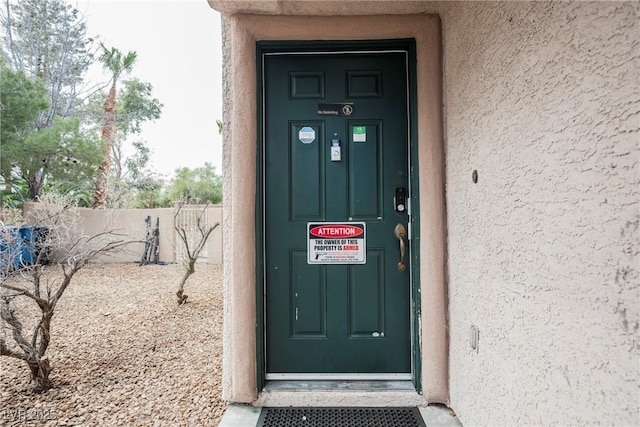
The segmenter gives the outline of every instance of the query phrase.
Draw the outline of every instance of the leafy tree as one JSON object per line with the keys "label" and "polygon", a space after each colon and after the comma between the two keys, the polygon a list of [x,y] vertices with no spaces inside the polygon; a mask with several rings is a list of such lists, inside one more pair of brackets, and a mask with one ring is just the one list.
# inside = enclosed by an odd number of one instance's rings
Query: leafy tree
{"label": "leafy tree", "polygon": [[[78,95],[83,91],[83,75],[94,58],[91,52],[93,40],[86,36],[86,25],[76,9],[66,4],[64,0],[5,0],[0,8],[0,22],[4,35],[1,40],[2,54],[8,68],[19,73],[12,76],[4,69],[2,81],[3,85],[26,80],[39,87],[37,97],[46,96],[47,104],[34,115],[30,113],[28,122],[16,127],[15,117],[25,117],[16,103],[3,103],[3,130],[10,129],[9,134],[3,131],[0,170],[3,179],[15,192],[23,187],[20,183],[27,182],[27,191],[19,197],[36,200],[44,186],[55,184],[56,179],[62,179],[61,187],[79,183],[75,179],[93,179],[93,173],[85,167],[95,170],[93,155],[87,149],[99,149],[99,142],[80,130],[79,121],[70,118],[78,115],[74,109],[79,103]],[[23,83],[22,101],[32,99],[28,94],[33,92]],[[6,91],[3,87],[2,93],[15,98],[14,91]]]}
{"label": "leafy tree", "polygon": [[204,203],[219,204],[222,200],[222,177],[216,173],[215,167],[211,164],[207,162],[203,166],[192,169],[185,167],[180,168],[176,170],[174,179],[167,190],[167,196],[171,201],[188,200],[196,201],[199,203]]}
{"label": "leafy tree", "polygon": [[122,160],[123,156],[121,147],[114,148],[113,157],[113,164],[108,183],[108,188],[107,207],[112,208],[123,208],[132,207],[136,202],[137,196],[140,191],[146,191],[155,188],[156,184],[160,188],[164,185],[150,166],[150,159],[151,151],[145,142],[141,141],[133,141],[132,146],[134,153],[124,159],[124,166],[122,166]]}
{"label": "leafy tree", "polygon": [[160,117],[162,111],[163,105],[160,101],[152,96],[153,86],[147,82],[143,82],[136,78],[123,81],[124,88],[118,96],[118,108],[116,120],[118,131],[122,135],[122,139],[126,139],[129,135],[139,134],[141,130],[141,126],[144,122],[156,120]]}
{"label": "leafy tree", "polygon": [[47,182],[51,182],[55,186],[71,188],[78,183],[93,182],[97,165],[99,161],[100,142],[91,135],[81,129],[79,119],[55,117],[52,126],[27,134],[20,143],[12,144],[2,144],[2,159],[11,159],[11,172],[4,176],[7,182],[23,181],[27,183],[28,189],[27,199],[36,200]]}
{"label": "leafy tree", "polygon": [[130,175],[130,179],[134,186],[138,184],[142,180],[144,180],[146,176],[150,174],[149,167],[151,152],[147,144],[142,141],[136,141],[131,144],[135,150],[133,154],[124,161],[127,173]]}
{"label": "leafy tree", "polygon": [[[122,154],[126,150],[124,146],[128,138],[141,132],[141,127],[144,122],[156,120],[160,117],[163,106],[161,102],[152,96],[153,86],[149,83],[143,82],[136,78],[122,81],[123,89],[117,94],[116,105],[116,114],[114,120],[116,131],[112,154],[112,163],[117,177],[126,174],[127,160]],[[88,100],[85,106],[89,122],[97,127],[103,125],[104,111],[104,104],[108,94],[101,91],[92,95]],[[131,145],[137,152],[142,142],[136,142]]]}
{"label": "leafy tree", "polygon": [[164,185],[164,180],[160,177],[154,174],[149,174],[137,182],[135,190],[135,196],[136,198],[135,207],[140,208],[149,208],[170,207],[171,203],[163,193]]}
{"label": "leafy tree", "polygon": [[113,144],[114,146],[116,127],[116,85],[119,78],[122,74],[130,71],[135,63],[137,55],[135,51],[130,51],[125,55],[116,48],[108,49],[101,43],[102,54],[100,60],[108,71],[112,73],[110,90],[104,105],[104,119],[102,131],[102,139],[105,145],[103,159],[98,171],[98,177],[96,181],[93,208],[104,208],[107,200],[107,188],[108,176],[111,163]]}
{"label": "leafy tree", "polygon": [[[152,96],[153,86],[136,78],[123,81],[123,88],[117,93],[115,124],[116,129],[111,155],[111,168],[108,182],[107,207],[125,207],[135,196],[134,192],[140,187],[140,182],[148,183],[153,174],[150,168],[151,151],[144,141],[134,141],[130,145],[127,141],[129,137],[139,134],[143,123],[147,121],[153,121],[160,117],[163,106],[160,101]],[[101,121],[104,114],[104,104],[107,94],[99,91],[91,97],[86,104],[89,120],[97,126]],[[132,149],[134,153],[128,155],[124,154]]]}
{"label": "leafy tree", "polygon": [[10,68],[24,73],[30,80],[41,79],[50,95],[49,108],[42,112],[34,121],[34,126],[37,130],[53,125],[54,116],[66,117],[74,115],[74,109],[79,103],[78,96],[88,92],[88,88],[83,87],[84,74],[94,59],[92,52],[93,39],[87,37],[85,21],[76,9],[69,5],[63,0],[5,0],[0,15],[0,23],[4,31],[2,40],[3,54]]}
{"label": "leafy tree", "polygon": [[134,151],[128,158],[124,156],[124,143],[128,136],[140,133],[142,124],[147,121],[159,119],[163,105],[157,99],[152,97],[152,85],[135,79],[123,81],[124,88],[118,96],[116,119],[116,126],[117,130],[112,152],[113,160],[113,169],[112,173],[114,193],[108,193],[108,205],[113,208],[118,195],[125,195],[142,187],[146,188],[152,178],[153,173],[150,169],[151,151],[144,141],[134,141],[131,145]]}
{"label": "leafy tree", "polygon": [[28,192],[28,188],[25,182],[16,181],[11,184],[5,183],[3,179],[0,178],[0,184],[4,189],[0,191],[0,209],[8,208],[9,209],[22,209],[24,201]]}
{"label": "leafy tree", "polygon": [[51,126],[38,130],[33,128],[33,121],[39,113],[48,107],[47,92],[41,80],[30,80],[23,72],[11,70],[3,65],[0,71],[0,105],[2,116],[0,123],[0,174],[5,184],[22,199],[36,200],[45,185],[49,182],[57,182],[70,187],[79,182],[93,181],[98,158],[94,155],[100,146],[99,142],[81,129],[79,120],[73,118],[63,119],[59,117],[54,118]]}
{"label": "leafy tree", "polygon": [[[0,110],[2,117],[0,124],[0,144],[14,144],[31,131],[30,124],[37,118],[40,113],[49,107],[48,94],[43,82],[37,79],[31,81],[23,72],[11,70],[0,58]],[[5,159],[3,166],[7,165]]]}
{"label": "leafy tree", "polygon": [[0,113],[2,120],[0,120],[0,175],[4,184],[6,193],[2,196],[9,196],[20,189],[16,185],[13,172],[16,166],[16,159],[8,155],[19,146],[21,142],[32,130],[30,125],[37,116],[49,106],[46,88],[40,80],[31,81],[23,72],[10,70],[0,57]]}
{"label": "leafy tree", "polygon": [[161,176],[154,172],[150,166],[150,158],[151,152],[147,145],[140,141],[136,141],[132,145],[135,150],[134,154],[126,159],[125,163],[127,175],[125,181],[131,188],[134,193],[137,207],[145,208],[164,207],[168,206],[168,203],[162,199],[162,191],[164,187],[164,181]]}
{"label": "leafy tree", "polygon": [[150,97],[152,86],[147,83],[142,83],[137,80],[125,81],[125,89],[121,97],[122,103],[119,109],[121,119],[118,124],[119,133],[123,137],[114,146],[114,156],[115,176],[117,181],[127,181],[135,188],[140,180],[145,179],[150,173],[149,168],[151,151],[144,141],[134,141],[131,145],[134,150],[134,154],[127,158],[123,156],[123,141],[128,135],[137,134],[141,131],[141,125],[144,121],[159,119],[161,112],[162,104],[156,99]]}

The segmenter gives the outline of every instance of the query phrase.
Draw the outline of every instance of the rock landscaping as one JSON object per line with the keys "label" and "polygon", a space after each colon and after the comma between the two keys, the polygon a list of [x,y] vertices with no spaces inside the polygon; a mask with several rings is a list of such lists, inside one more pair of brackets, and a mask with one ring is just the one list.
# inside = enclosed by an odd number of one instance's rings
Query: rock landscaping
{"label": "rock landscaping", "polygon": [[41,394],[28,393],[29,375],[24,362],[6,357],[0,357],[0,425],[15,426],[31,425],[70,426],[74,425],[145,426],[217,426],[227,405],[221,399],[222,332],[222,268],[216,265],[197,264],[195,272],[184,287],[189,297],[187,304],[177,306],[175,292],[182,272],[179,264],[139,266],[133,263],[92,265],[80,271],[60,301],[51,329],[51,345],[47,353],[54,370],[51,375],[55,388]]}

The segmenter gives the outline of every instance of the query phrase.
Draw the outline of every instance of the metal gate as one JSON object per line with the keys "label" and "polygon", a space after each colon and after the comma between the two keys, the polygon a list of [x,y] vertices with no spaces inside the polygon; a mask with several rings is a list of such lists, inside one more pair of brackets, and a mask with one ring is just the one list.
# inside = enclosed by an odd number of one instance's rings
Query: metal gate
{"label": "metal gate", "polygon": [[[175,221],[176,225],[183,228],[186,232],[188,243],[190,248],[195,248],[201,237],[198,227],[199,226],[205,229],[209,227],[209,210],[207,206],[203,205],[184,205],[177,214]],[[175,258],[178,263],[187,257],[185,248],[183,242],[177,235],[175,240]],[[205,245],[197,262],[208,262],[208,245]],[[197,222],[200,217],[200,223]]]}

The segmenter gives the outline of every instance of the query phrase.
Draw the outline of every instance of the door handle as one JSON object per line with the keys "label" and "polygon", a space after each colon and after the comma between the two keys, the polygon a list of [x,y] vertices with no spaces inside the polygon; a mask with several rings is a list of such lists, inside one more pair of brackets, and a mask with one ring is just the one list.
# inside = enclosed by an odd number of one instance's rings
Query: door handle
{"label": "door handle", "polygon": [[406,229],[402,224],[398,223],[395,227],[394,232],[395,237],[399,240],[400,250],[400,261],[398,264],[398,271],[403,271],[407,268],[404,261],[405,255],[405,244],[404,240],[406,236]]}

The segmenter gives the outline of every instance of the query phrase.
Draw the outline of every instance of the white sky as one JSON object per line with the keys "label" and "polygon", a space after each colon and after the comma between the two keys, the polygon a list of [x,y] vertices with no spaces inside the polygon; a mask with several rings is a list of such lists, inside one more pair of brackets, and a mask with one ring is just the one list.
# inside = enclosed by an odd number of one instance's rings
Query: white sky
{"label": "white sky", "polygon": [[[221,154],[222,139],[217,130],[216,119],[222,119],[221,47],[220,14],[210,8],[206,0],[66,0],[85,16],[89,36],[97,36],[108,48],[114,47],[123,52],[136,51],[138,55],[131,74],[120,78],[136,77],[153,85],[153,96],[165,105],[160,120],[146,123],[139,138],[147,142],[152,151],[152,164],[158,172],[170,176],[176,168],[183,166],[193,168],[208,162],[213,163],[220,174],[222,165]],[[104,81],[108,78],[99,65],[87,75],[91,80]]]}

